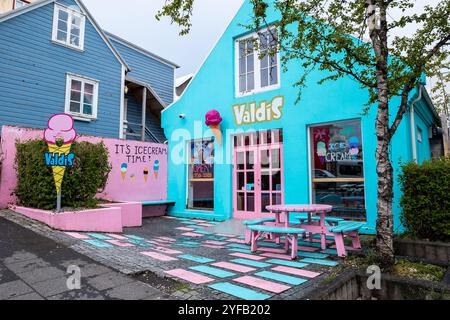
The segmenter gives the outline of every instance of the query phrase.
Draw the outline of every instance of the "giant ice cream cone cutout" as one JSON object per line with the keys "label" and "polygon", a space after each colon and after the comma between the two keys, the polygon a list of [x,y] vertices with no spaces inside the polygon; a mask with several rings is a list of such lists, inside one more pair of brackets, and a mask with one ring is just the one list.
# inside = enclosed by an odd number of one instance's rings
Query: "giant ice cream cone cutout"
{"label": "giant ice cream cone cutout", "polygon": [[205,123],[212,131],[216,139],[217,142],[221,147],[222,143],[222,135],[220,123],[222,122],[222,119],[219,112],[216,110],[211,110],[206,113],[205,119],[206,117],[206,121]]}
{"label": "giant ice cream cone cutout", "polygon": [[46,154],[46,160],[47,164],[52,166],[54,180],[57,193],[60,194],[61,190],[61,187],[66,167],[71,165],[73,160],[73,155],[69,156],[72,143],[76,137],[76,132],[74,129],[74,122],[71,116],[64,114],[58,114],[51,117],[48,122],[48,127],[44,133],[44,138],[48,145],[49,152],[48,159]]}

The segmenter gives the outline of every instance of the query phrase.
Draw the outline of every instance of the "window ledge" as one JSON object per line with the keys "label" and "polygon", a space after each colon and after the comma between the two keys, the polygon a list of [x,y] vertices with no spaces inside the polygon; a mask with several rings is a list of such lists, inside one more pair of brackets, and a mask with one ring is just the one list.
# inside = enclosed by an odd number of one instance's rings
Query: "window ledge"
{"label": "window ledge", "polygon": [[255,89],[255,90],[243,93],[238,93],[234,96],[237,98],[245,97],[250,96],[257,94],[263,93],[280,89],[281,86],[279,85],[276,85],[272,86],[259,89]]}
{"label": "window ledge", "polygon": [[89,118],[80,116],[72,115],[72,118],[77,121],[87,122],[91,122],[96,120],[96,118]]}
{"label": "window ledge", "polygon": [[84,48],[77,47],[70,45],[67,44],[62,42],[57,41],[53,39],[50,41],[54,44],[62,46],[67,48],[70,49],[84,53],[83,52],[85,51]]}

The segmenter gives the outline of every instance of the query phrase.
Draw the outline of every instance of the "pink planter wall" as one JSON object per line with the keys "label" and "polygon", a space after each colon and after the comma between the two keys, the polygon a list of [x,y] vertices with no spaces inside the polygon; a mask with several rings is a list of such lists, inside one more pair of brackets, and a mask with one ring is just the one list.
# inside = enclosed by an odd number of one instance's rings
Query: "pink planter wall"
{"label": "pink planter wall", "polygon": [[122,219],[121,208],[117,207],[100,209],[96,209],[73,212],[56,213],[49,211],[23,207],[12,206],[11,209],[32,219],[42,222],[55,229],[66,231],[93,232],[115,232],[120,233],[123,231],[122,224]]}
{"label": "pink planter wall", "polygon": [[[76,141],[87,141],[95,143],[103,142],[109,150],[109,158],[112,168],[107,185],[104,192],[98,196],[109,200],[122,202],[133,201],[154,201],[167,199],[167,146],[163,144],[159,144],[124,140],[103,138],[87,136],[79,136]],[[0,183],[0,208],[4,208],[11,204],[15,204],[16,200],[12,193],[16,185],[17,178],[14,166],[14,161],[16,152],[15,145],[16,141],[24,141],[43,138],[43,131],[34,129],[7,126],[3,126],[1,134],[2,135],[1,144],[4,159],[1,172]],[[125,177],[123,178],[121,174],[121,166],[124,162],[129,166]],[[155,160],[159,160],[159,169],[157,174],[154,174],[154,164]],[[144,176],[144,167],[148,168],[149,174]],[[130,223],[134,223],[138,221],[131,217]]]}

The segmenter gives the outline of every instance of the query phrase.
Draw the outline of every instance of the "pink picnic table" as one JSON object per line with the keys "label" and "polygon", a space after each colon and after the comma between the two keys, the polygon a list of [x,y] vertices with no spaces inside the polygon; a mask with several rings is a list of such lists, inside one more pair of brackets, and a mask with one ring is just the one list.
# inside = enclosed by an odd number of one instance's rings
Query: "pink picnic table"
{"label": "pink picnic table", "polygon": [[[275,205],[267,206],[266,209],[276,215],[276,224],[281,224],[284,222],[284,227],[289,227],[289,213],[308,213],[308,224],[295,225],[309,233],[321,234],[321,247],[324,251],[326,248],[326,235],[333,235],[327,231],[329,227],[325,225],[325,214],[331,212],[333,208],[331,205],[313,204],[309,205],[301,204],[292,204],[288,205]],[[311,219],[313,214],[320,214],[320,219],[318,224],[313,224]]]}

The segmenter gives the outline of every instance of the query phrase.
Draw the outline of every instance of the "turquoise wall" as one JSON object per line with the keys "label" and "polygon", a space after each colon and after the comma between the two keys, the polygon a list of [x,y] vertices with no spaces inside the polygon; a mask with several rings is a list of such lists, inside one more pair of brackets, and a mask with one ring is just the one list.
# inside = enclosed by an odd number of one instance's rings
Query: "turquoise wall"
{"label": "turquoise wall", "polygon": [[[302,70],[298,62],[292,61],[287,65],[287,71],[281,73],[281,85],[279,89],[239,98],[235,98],[234,75],[234,41],[248,31],[238,23],[245,24],[251,21],[251,5],[246,1],[225,32],[181,98],[162,113],[162,124],[169,142],[169,199],[176,200],[176,205],[171,209],[170,214],[182,216],[224,220],[232,217],[232,165],[221,162],[223,155],[232,150],[232,142],[226,129],[260,130],[278,128],[283,128],[284,144],[284,177],[285,203],[309,203],[310,186],[307,130],[309,125],[356,118],[361,119],[363,140],[366,203],[368,226],[375,227],[376,219],[377,184],[375,155],[376,141],[375,129],[376,105],[372,106],[364,117],[362,111],[368,98],[367,92],[359,88],[358,84],[349,78],[345,78],[319,86],[316,82],[327,74],[320,72],[309,75],[307,86],[304,90],[300,101],[296,104],[298,89],[293,86],[298,80]],[[204,123],[205,113],[212,109],[218,109],[223,117],[222,128],[224,135],[223,147],[216,145],[215,183],[215,209],[211,212],[186,210],[186,196],[187,174],[186,165],[177,161],[177,156],[184,153],[185,140],[213,136]],[[284,104],[281,119],[253,125],[243,125],[238,127],[235,123],[232,106],[239,103],[269,101],[276,96],[284,96]],[[393,139],[391,157],[397,176],[400,163],[411,159],[410,140],[408,121],[403,121]],[[394,185],[394,202],[395,228],[400,227],[398,203],[400,196],[399,186],[396,177]],[[276,16],[273,12],[268,15],[268,22],[275,21]],[[196,122],[201,123],[201,130],[193,130]],[[178,114],[186,114],[185,119],[180,119]],[[395,106],[397,101],[391,101],[391,105]]]}

